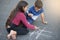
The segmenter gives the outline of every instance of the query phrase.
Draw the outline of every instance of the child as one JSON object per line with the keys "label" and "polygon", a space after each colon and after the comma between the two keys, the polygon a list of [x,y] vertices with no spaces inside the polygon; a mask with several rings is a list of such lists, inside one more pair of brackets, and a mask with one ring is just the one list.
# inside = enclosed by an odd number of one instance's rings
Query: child
{"label": "child", "polygon": [[[8,32],[8,36],[7,34],[8,39],[13,38],[11,39],[16,40],[16,35],[26,35],[29,31],[27,28],[35,30],[36,29],[37,29],[39,28],[35,26],[30,24],[26,19],[25,13],[27,9],[28,3],[25,1],[20,1],[17,5],[17,6],[11,13],[8,19],[7,20],[6,24],[6,28]],[[22,24],[24,25],[21,25]],[[20,25],[22,26],[19,26]]]}
{"label": "child", "polygon": [[40,0],[36,0],[34,6],[33,6],[27,11],[27,15],[25,16],[27,16],[27,20],[32,24],[39,16],[40,15],[41,15],[41,19],[43,24],[47,24],[47,23],[44,19],[44,15],[43,11],[44,11],[42,7],[43,7],[42,1]]}

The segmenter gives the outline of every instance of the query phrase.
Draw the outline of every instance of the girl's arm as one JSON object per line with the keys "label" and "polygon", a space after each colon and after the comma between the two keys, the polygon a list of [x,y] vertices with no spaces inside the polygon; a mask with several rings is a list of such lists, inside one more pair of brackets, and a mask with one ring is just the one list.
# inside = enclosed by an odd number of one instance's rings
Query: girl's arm
{"label": "girl's arm", "polygon": [[26,27],[31,29],[35,29],[35,26],[30,24],[27,20],[25,15],[23,13],[19,16],[21,16],[21,20]]}

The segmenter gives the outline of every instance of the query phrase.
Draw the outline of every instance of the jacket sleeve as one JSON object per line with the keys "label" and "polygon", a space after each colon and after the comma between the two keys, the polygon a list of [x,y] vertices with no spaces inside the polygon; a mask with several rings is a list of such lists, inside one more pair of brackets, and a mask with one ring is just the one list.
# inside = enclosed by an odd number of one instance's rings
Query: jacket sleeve
{"label": "jacket sleeve", "polygon": [[23,13],[19,16],[21,16],[21,20],[26,27],[30,29],[35,29],[34,25],[30,24],[27,20],[25,15]]}

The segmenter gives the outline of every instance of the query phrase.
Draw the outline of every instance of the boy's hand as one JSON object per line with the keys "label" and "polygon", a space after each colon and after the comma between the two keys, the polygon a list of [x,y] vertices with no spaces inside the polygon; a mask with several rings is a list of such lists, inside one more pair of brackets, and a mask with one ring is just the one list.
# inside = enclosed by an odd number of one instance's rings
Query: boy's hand
{"label": "boy's hand", "polygon": [[45,21],[41,23],[45,24],[49,24],[48,23],[47,21]]}
{"label": "boy's hand", "polygon": [[41,19],[43,24],[47,24],[49,22],[45,21],[44,20],[44,13],[41,13]]}
{"label": "boy's hand", "polygon": [[31,17],[34,15],[30,13],[27,15]]}

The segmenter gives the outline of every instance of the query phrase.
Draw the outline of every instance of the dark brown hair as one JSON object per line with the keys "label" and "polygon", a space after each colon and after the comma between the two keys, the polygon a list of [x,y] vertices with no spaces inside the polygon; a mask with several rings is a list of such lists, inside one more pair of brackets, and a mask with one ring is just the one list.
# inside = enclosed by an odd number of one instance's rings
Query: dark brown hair
{"label": "dark brown hair", "polygon": [[10,25],[11,21],[16,15],[17,13],[15,12],[19,11],[24,12],[23,6],[24,7],[25,7],[29,4],[25,1],[19,1],[19,2],[16,7],[10,14],[10,15],[7,20],[5,26],[8,27],[6,26]]}
{"label": "dark brown hair", "polygon": [[35,3],[35,7],[40,8],[44,7],[43,6],[43,4],[41,0],[36,0]]}

